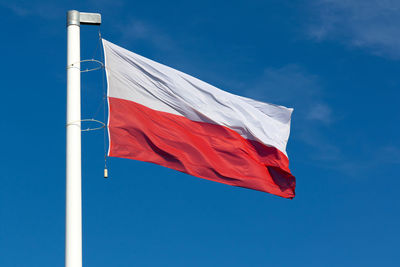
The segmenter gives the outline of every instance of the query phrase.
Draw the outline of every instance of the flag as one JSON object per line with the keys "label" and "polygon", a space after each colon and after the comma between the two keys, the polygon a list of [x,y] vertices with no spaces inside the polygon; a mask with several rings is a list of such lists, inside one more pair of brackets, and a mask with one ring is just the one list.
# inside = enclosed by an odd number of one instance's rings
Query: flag
{"label": "flag", "polygon": [[132,159],[154,163],[198,177],[230,185],[257,190],[292,199],[295,195],[295,177],[291,174],[286,149],[290,131],[291,114],[293,109],[258,101],[226,92],[189,75],[136,54],[103,39],[108,92],[109,117],[108,122],[109,144],[108,156]]}

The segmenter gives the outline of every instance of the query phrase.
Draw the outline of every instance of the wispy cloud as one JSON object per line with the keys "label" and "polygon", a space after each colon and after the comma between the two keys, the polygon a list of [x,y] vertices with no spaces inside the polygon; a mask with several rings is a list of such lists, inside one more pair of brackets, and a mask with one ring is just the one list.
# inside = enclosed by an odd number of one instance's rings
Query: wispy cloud
{"label": "wispy cloud", "polygon": [[314,20],[308,28],[308,34],[317,41],[330,40],[340,40],[350,46],[355,47],[363,48],[374,54],[394,59],[400,59],[400,1],[395,0],[313,0],[312,9],[312,13]]}
{"label": "wispy cloud", "polygon": [[121,24],[117,26],[123,40],[124,41],[130,41],[128,42],[137,41],[142,41],[146,42],[159,49],[168,50],[172,49],[175,45],[172,39],[167,34],[160,30],[155,26],[149,23],[142,20],[136,19],[132,19],[127,23]]}
{"label": "wispy cloud", "polygon": [[332,111],[330,107],[326,104],[320,103],[318,103],[311,107],[307,117],[307,119],[312,120],[320,121],[326,123],[330,123],[332,120]]}
{"label": "wispy cloud", "polygon": [[380,151],[378,151],[382,161],[387,162],[385,163],[400,164],[400,148],[393,145],[386,145],[381,148]]}
{"label": "wispy cloud", "polygon": [[115,0],[111,1],[107,0],[87,0],[87,1],[91,7],[96,8],[100,8],[104,10],[104,11],[108,11],[111,9],[115,9],[119,10],[121,7],[122,9],[125,4],[125,1],[123,0]]}
{"label": "wispy cloud", "polygon": [[33,1],[32,2],[22,3],[10,1],[2,2],[1,1],[0,6],[8,9],[16,15],[20,17],[25,17],[32,16],[39,17],[43,19],[55,19],[59,18],[60,14],[65,14],[65,10],[59,5],[53,2],[42,2],[38,3]]}
{"label": "wispy cloud", "polygon": [[269,68],[265,69],[263,75],[257,80],[252,88],[248,93],[254,97],[263,99],[265,101],[284,104],[295,108],[296,112],[303,120],[318,121],[327,124],[331,123],[333,120],[331,107],[324,101],[323,90],[320,80],[317,76],[310,73],[300,66],[296,64],[289,64],[279,68]]}

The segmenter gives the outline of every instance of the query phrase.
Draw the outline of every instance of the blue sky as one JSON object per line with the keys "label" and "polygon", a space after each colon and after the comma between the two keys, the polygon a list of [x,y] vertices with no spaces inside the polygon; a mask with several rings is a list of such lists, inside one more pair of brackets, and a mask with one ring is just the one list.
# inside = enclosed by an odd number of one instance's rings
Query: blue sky
{"label": "blue sky", "polygon": [[[83,133],[83,240],[84,266],[398,266],[398,240],[400,236],[400,200],[396,196],[400,183],[397,171],[400,164],[399,113],[400,83],[400,2],[392,0],[231,1],[85,1],[15,1],[0,1],[0,15],[2,22],[2,94],[0,134],[2,141],[0,188],[0,266],[63,266],[64,261],[66,41],[65,12],[70,9],[102,13],[103,23],[100,29],[104,38],[137,53],[185,72],[230,92],[277,104],[294,107],[291,136],[288,146],[291,170],[297,179],[297,196],[293,201],[260,192],[218,184],[144,162],[113,158],[108,159],[110,179],[103,179],[103,135],[102,131]],[[102,72],[82,74],[82,117],[103,119],[102,110],[98,111],[103,92]],[[81,26],[82,59],[99,58],[97,26]]]}

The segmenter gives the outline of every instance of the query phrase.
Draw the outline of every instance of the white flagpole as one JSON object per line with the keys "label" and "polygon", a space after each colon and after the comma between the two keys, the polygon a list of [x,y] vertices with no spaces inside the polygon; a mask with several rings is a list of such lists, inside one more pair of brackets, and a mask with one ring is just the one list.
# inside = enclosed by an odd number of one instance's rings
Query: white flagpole
{"label": "white flagpole", "polygon": [[75,10],[67,11],[67,105],[66,146],[66,212],[65,267],[82,267],[82,218],[81,189],[81,95],[80,46],[80,24],[90,24],[99,25],[101,22],[100,14],[92,13],[81,13]]}

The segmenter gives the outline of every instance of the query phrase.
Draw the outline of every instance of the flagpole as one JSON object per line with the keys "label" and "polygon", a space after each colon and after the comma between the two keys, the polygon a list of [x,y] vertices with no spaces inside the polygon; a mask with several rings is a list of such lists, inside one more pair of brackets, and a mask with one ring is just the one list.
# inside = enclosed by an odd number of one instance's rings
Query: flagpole
{"label": "flagpole", "polygon": [[66,211],[65,244],[65,267],[82,267],[82,206],[81,197],[82,193],[81,188],[81,98],[80,43],[80,24],[97,25],[101,24],[101,18],[100,14],[94,13],[84,13],[74,10],[67,11],[67,103],[66,146]]}

